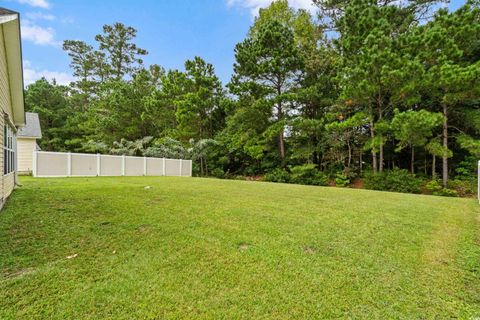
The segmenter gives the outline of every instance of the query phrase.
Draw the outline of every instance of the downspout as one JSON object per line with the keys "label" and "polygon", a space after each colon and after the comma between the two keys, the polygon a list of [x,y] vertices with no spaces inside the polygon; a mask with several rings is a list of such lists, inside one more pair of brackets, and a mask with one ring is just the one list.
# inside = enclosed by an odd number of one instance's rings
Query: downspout
{"label": "downspout", "polygon": [[23,186],[19,183],[18,172],[18,162],[17,143],[17,136],[18,128],[16,133],[15,131],[13,138],[14,148],[14,187],[19,186],[17,187]]}
{"label": "downspout", "polygon": [[[18,165],[17,160],[18,162],[17,147],[17,133],[18,131],[21,127],[14,124],[12,120],[11,121],[8,114],[4,112],[4,127],[8,125],[11,129],[12,127],[13,135],[13,139],[14,161],[14,186],[22,186],[19,182],[18,173],[17,168],[18,170]],[[5,163],[5,158],[3,160]],[[4,189],[4,184],[2,186]],[[3,184],[3,180],[2,178],[2,182]]]}

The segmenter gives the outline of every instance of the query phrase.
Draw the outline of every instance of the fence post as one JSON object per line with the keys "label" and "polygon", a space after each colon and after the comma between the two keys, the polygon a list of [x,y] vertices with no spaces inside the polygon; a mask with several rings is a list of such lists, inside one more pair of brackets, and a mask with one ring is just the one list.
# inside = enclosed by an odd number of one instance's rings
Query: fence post
{"label": "fence post", "polygon": [[144,155],[144,176],[147,176],[147,159]]}
{"label": "fence post", "polygon": [[126,163],[125,159],[126,161],[125,155],[122,155],[122,176],[125,176],[125,171],[126,171],[125,169]]}
{"label": "fence post", "polygon": [[97,170],[97,176],[101,176],[101,157],[99,153],[96,154]]}
{"label": "fence post", "polygon": [[67,164],[67,176],[70,177],[71,177],[72,173],[72,156],[71,152],[68,152],[67,159],[68,163]]}
{"label": "fence post", "polygon": [[182,176],[183,167],[183,163],[182,159],[179,159],[180,162],[179,167],[179,174],[180,172],[179,176]]}
{"label": "fence post", "polygon": [[166,162],[165,158],[163,158],[162,169],[162,175],[165,176],[166,174]]}
{"label": "fence post", "polygon": [[190,165],[189,176],[190,177],[192,177],[193,164],[192,160],[189,160]]}
{"label": "fence post", "polygon": [[36,177],[37,175],[37,152],[35,149],[33,152],[33,158],[32,173],[33,177]]}

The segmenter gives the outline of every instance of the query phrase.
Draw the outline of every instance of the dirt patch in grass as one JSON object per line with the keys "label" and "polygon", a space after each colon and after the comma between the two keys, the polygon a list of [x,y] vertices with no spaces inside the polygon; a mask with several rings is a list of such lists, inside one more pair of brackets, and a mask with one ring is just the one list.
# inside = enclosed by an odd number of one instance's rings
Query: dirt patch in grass
{"label": "dirt patch in grass", "polygon": [[4,278],[8,279],[17,278],[23,276],[27,274],[33,273],[36,270],[33,268],[24,268],[26,269],[21,269],[16,271],[10,272],[8,272],[4,274]]}
{"label": "dirt patch in grass", "polygon": [[248,250],[251,246],[250,244],[246,243],[240,243],[239,245],[238,243],[238,248],[240,251],[244,251]]}
{"label": "dirt patch in grass", "polygon": [[318,250],[314,247],[310,246],[305,246],[303,249],[304,253],[312,255],[316,253],[317,251]]}
{"label": "dirt patch in grass", "polygon": [[137,229],[137,231],[140,233],[147,233],[151,231],[152,230],[152,226],[148,224],[144,224],[140,225]]}

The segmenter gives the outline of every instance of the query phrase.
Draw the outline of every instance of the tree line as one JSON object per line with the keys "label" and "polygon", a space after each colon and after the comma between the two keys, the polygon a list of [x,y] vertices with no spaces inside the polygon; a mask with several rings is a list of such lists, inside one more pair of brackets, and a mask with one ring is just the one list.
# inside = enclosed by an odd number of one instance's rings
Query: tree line
{"label": "tree line", "polygon": [[142,58],[149,53],[135,44],[137,30],[121,23],[105,25],[92,44],[77,40],[64,40],[63,48],[71,60],[71,68],[76,81],[67,86],[41,79],[26,88],[26,109],[40,114],[43,136],[40,145],[45,150],[187,157],[194,160],[197,174],[224,177],[266,175],[274,181],[285,174],[309,175],[312,171],[348,183],[370,174],[381,176],[388,171],[401,169],[433,181],[440,179],[441,187],[447,189],[450,180],[475,178],[476,161],[480,156],[480,2],[471,0],[453,13],[441,6],[442,1],[432,0],[395,1],[391,0],[315,0],[318,15],[289,7],[287,0],[278,0],[259,12],[244,40],[236,45],[232,79],[223,85],[215,73],[213,65],[198,57],[186,61],[184,70],[166,70],[159,65],[144,66]]}

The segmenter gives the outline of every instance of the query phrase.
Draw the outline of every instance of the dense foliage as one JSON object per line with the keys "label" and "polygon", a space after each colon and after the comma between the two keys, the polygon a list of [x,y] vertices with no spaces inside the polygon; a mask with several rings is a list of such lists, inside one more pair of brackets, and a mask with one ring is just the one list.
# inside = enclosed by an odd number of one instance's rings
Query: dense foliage
{"label": "dense foliage", "polygon": [[165,70],[158,65],[144,66],[141,57],[149,53],[134,44],[137,30],[119,23],[104,26],[102,33],[96,36],[94,45],[78,40],[65,40],[64,49],[71,58],[71,66],[77,81],[65,87],[42,79],[26,88],[27,110],[39,113],[44,134],[40,145],[44,150],[95,152],[184,157],[195,160],[195,174],[225,177],[266,175],[266,180],[323,185],[330,180],[339,186],[346,186],[360,177],[366,177],[366,185],[375,189],[420,192],[419,180],[435,180],[430,186],[433,193],[448,193],[449,180],[464,181],[474,176],[476,159],[480,156],[480,9],[478,1],[469,1],[454,13],[442,8],[436,0],[407,1],[314,1],[319,8],[317,18],[307,12],[290,8],[286,0],[277,0],[259,13],[245,39],[235,47],[234,73],[230,83],[223,85],[215,73],[213,65],[196,56],[185,62],[185,70]]}
{"label": "dense foliage", "polygon": [[409,174],[407,170],[403,169],[394,168],[394,169],[375,174],[373,173],[367,173],[364,180],[366,189],[389,191],[409,193],[420,193],[422,181],[413,175]]}

